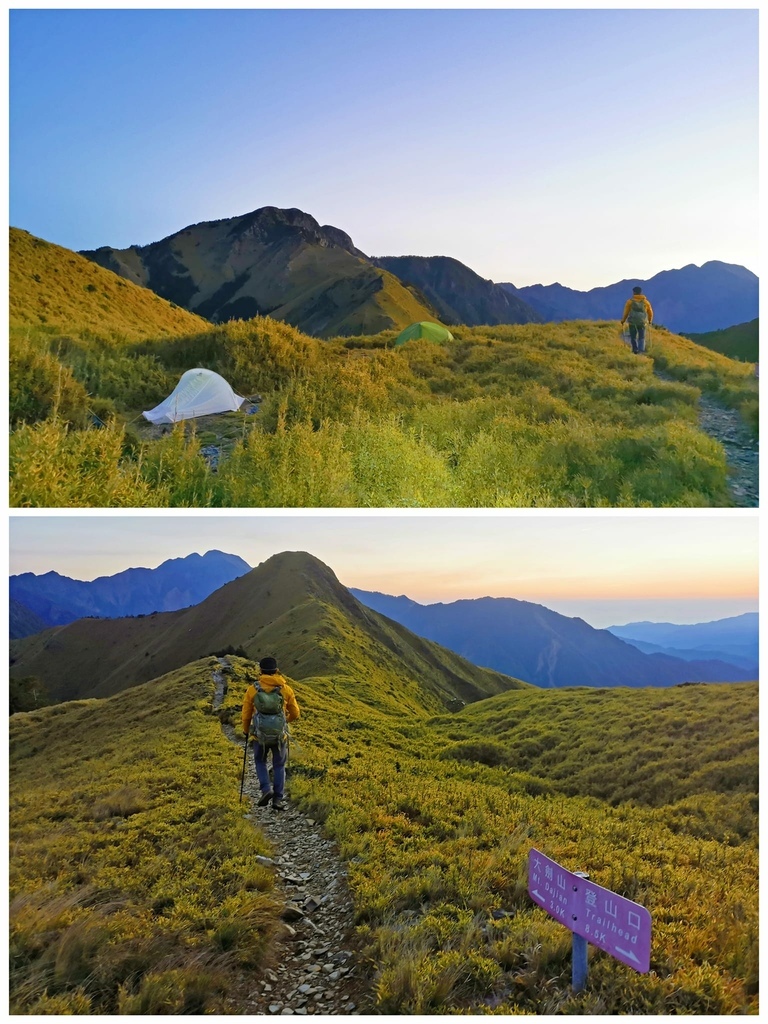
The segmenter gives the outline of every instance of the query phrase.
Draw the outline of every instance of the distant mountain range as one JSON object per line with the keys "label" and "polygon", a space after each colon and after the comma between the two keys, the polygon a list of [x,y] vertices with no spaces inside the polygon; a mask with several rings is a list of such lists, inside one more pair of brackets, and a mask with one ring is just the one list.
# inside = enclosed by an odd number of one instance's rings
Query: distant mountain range
{"label": "distant mountain range", "polygon": [[667,623],[640,622],[608,627],[610,632],[647,653],[664,653],[690,661],[702,659],[720,659],[749,670],[756,676],[759,659],[759,613],[746,613],[738,616],[706,623],[683,625]]}
{"label": "distant mountain range", "polygon": [[148,614],[158,611],[171,611],[198,604],[221,586],[250,571],[251,567],[240,557],[213,550],[201,555],[194,553],[183,558],[171,559],[154,568],[132,568],[111,576],[100,577],[92,581],[80,581],[51,572],[40,575],[26,573],[10,577],[10,595],[16,613],[11,620],[11,637],[20,637],[38,631],[30,627],[41,622],[40,628],[69,623],[87,616],[107,618]]}
{"label": "distant mountain range", "polygon": [[[15,679],[33,676],[41,680],[55,701],[108,696],[152,679],[227,647],[246,649],[253,660],[272,654],[291,678],[330,677],[361,690],[383,672],[398,682],[398,687],[423,710],[428,707],[433,713],[527,685],[495,671],[478,667],[363,606],[339,582],[331,569],[306,552],[283,552],[221,587],[199,604],[182,610],[118,619],[85,618],[10,643],[11,674]],[[373,703],[390,700],[380,689],[372,694]]]}
{"label": "distant mountain range", "polygon": [[755,678],[755,672],[717,659],[685,660],[662,653],[646,654],[608,631],[595,629],[579,618],[570,618],[533,603],[507,598],[484,598],[443,604],[421,605],[404,596],[395,597],[351,588],[351,592],[363,603],[400,623],[417,634],[442,644],[475,663],[502,671],[540,687],[589,686],[668,686],[688,681],[709,682],[737,681]]}
{"label": "distant mountain range", "polygon": [[584,292],[565,287],[559,284],[530,286],[518,288],[511,284],[503,284],[499,286],[533,306],[546,321],[620,319],[626,299],[630,297],[634,286],[640,286],[651,302],[655,321],[675,332],[709,332],[745,322],[759,316],[758,276],[741,266],[711,260],[700,267],[691,264],[681,269],[662,271],[648,280],[630,279]]}
{"label": "distant mountain range", "polygon": [[302,210],[264,207],[246,215],[192,225],[156,242],[119,249],[106,246],[81,252],[90,260],[186,309],[215,322],[269,315],[317,336],[371,334],[427,319],[471,326],[586,319],[618,320],[633,285],[643,286],[653,304],[656,321],[674,331],[709,332],[758,317],[758,278],[746,268],[716,261],[664,271],[646,281],[632,279],[582,292],[557,284],[520,287],[488,281],[457,260],[443,256],[368,256],[355,246],[348,233],[331,226],[323,226]]}
{"label": "distant mountain range", "polygon": [[[391,619],[399,627],[444,647],[472,663],[540,687],[587,686],[667,686],[687,681],[720,682],[757,678],[757,613],[691,626],[637,622],[598,631],[579,618],[569,618],[537,604],[508,598],[487,598],[424,606],[409,599],[342,587],[329,569],[311,555],[274,557],[268,561],[278,574],[272,586],[265,585],[263,565],[257,578],[242,557],[215,551],[168,560],[155,569],[135,568],[86,583],[54,573],[17,575],[10,578],[11,640],[43,638],[35,660],[45,651],[58,652],[65,639],[76,635],[105,637],[92,647],[95,676],[117,655],[133,663],[133,647],[145,644],[150,658],[165,657],[167,620],[157,614],[187,609],[192,625],[169,643],[172,650],[183,640],[177,655],[145,668],[141,682],[170,669],[216,649],[262,641],[288,653],[296,629],[288,624],[309,599],[303,584],[297,587],[291,576],[298,572],[331,587],[333,601],[359,621],[361,605]],[[91,620],[126,617],[152,618],[147,626],[121,625],[115,636]],[[237,596],[231,584],[246,577],[258,582]],[[87,619],[91,622],[66,635],[52,629]],[[457,683],[451,687],[451,697],[475,699]],[[107,643],[111,656],[102,664],[99,651]],[[204,620],[211,607],[220,607],[227,611]],[[241,611],[232,611],[231,600],[247,602]],[[119,658],[113,669],[121,673]],[[264,633],[266,623],[276,626]]]}

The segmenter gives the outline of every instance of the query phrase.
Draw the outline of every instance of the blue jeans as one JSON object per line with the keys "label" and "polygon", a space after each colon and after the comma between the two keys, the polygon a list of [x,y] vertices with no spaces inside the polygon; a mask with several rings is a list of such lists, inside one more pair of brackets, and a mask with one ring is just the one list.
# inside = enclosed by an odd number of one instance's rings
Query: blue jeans
{"label": "blue jeans", "polygon": [[[275,798],[282,798],[284,794],[285,778],[285,768],[288,750],[286,743],[273,746],[265,746],[255,740],[253,745],[255,767],[261,791],[265,795],[269,792],[274,792]],[[270,751],[272,756],[273,784],[270,783],[268,764],[268,758]]]}
{"label": "blue jeans", "polygon": [[646,324],[637,325],[630,322],[628,323],[632,348],[632,352],[637,353],[644,352],[645,348],[645,336]]}

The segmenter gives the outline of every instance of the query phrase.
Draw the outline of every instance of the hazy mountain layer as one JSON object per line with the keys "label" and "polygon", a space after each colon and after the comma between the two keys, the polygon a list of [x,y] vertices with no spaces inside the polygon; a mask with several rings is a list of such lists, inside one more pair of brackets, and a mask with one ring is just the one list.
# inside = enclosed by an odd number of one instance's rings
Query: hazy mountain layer
{"label": "hazy mountain layer", "polygon": [[198,604],[221,586],[250,571],[250,566],[241,558],[218,551],[210,551],[202,556],[194,553],[183,558],[169,559],[156,568],[131,568],[111,576],[100,577],[92,581],[80,581],[52,572],[40,575],[28,573],[10,577],[10,594],[51,625],[62,625],[86,616],[113,618],[124,616],[142,615],[157,611],[171,611]]}
{"label": "hazy mountain layer", "polygon": [[45,620],[20,601],[11,598],[9,602],[9,633],[11,639],[18,639],[32,635],[50,627],[51,622]]}
{"label": "hazy mountain layer", "polygon": [[644,651],[661,650],[687,659],[716,657],[740,665],[751,666],[756,671],[759,647],[759,613],[746,613],[741,615],[705,623],[679,625],[670,623],[637,622],[608,627],[610,632]]}
{"label": "hazy mountain layer", "polygon": [[662,271],[648,280],[630,279],[584,292],[566,287],[558,283],[546,286],[540,284],[518,288],[505,282],[501,286],[527,302],[549,322],[577,319],[621,319],[626,299],[630,297],[634,286],[641,285],[654,310],[654,321],[676,332],[708,332],[743,323],[758,316],[758,277],[742,266],[712,260],[699,267],[692,264],[677,270]]}
{"label": "hazy mountain layer", "polygon": [[687,681],[737,681],[752,678],[752,673],[723,662],[685,661],[659,654],[647,655],[605,630],[596,630],[581,619],[567,617],[536,604],[509,598],[486,598],[423,606],[408,599],[353,589],[352,593],[360,600],[419,634],[446,646],[472,661],[508,673],[540,687],[587,686],[668,686]]}
{"label": "hazy mountain layer", "polygon": [[286,672],[297,679],[321,675],[341,678],[383,707],[397,706],[405,692],[416,706],[434,711],[526,685],[495,671],[479,668],[453,653],[415,635],[360,604],[323,563],[307,553],[277,554],[255,569],[222,587],[197,606],[179,611],[116,619],[84,619],[11,643],[12,675],[40,677],[56,700],[109,695],[178,668],[207,654],[230,647],[243,648],[256,660],[268,654],[276,657]]}
{"label": "hazy mountain layer", "polygon": [[345,232],[330,226],[321,227],[313,217],[299,210],[264,207],[247,215],[192,225],[160,241],[119,250],[107,246],[82,254],[127,279],[214,322],[265,315],[288,322],[315,336],[369,334],[434,317],[433,311],[389,272],[373,266]]}

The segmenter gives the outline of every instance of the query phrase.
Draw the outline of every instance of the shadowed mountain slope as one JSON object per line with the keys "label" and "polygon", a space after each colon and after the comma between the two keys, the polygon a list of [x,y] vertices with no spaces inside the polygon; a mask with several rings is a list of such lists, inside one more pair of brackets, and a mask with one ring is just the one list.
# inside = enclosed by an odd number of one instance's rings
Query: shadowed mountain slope
{"label": "shadowed mountain slope", "polygon": [[675,332],[709,332],[743,323],[758,316],[758,277],[743,266],[710,261],[699,267],[692,264],[679,269],[660,272],[648,280],[630,279],[584,292],[565,287],[558,283],[546,286],[540,284],[518,288],[511,284],[499,285],[533,306],[548,322],[576,319],[620,320],[626,299],[630,297],[633,286],[639,285],[648,296],[654,311],[654,321]]}
{"label": "shadowed mountain slope", "polygon": [[40,677],[56,700],[106,696],[152,679],[227,646],[242,647],[256,660],[268,654],[276,656],[282,669],[295,680],[319,675],[352,684],[358,696],[376,706],[395,708],[406,700],[414,708],[433,711],[526,685],[493,671],[474,666],[457,655],[415,635],[360,604],[321,561],[303,552],[289,552],[274,556],[249,573],[224,586],[199,605],[181,611],[109,620],[83,619],[11,644],[12,675]]}
{"label": "shadowed mountain slope", "polygon": [[322,337],[375,333],[433,317],[432,311],[391,273],[372,265],[344,231],[328,226],[321,227],[313,217],[299,210],[264,207],[247,215],[192,225],[160,241],[120,250],[105,246],[82,254],[123,277],[215,322],[266,315],[289,323],[310,334]]}
{"label": "shadowed mountain slope", "polygon": [[419,634],[446,646],[474,662],[508,673],[540,687],[557,688],[567,686],[668,686],[687,681],[735,681],[753,678],[753,673],[719,661],[685,661],[661,654],[647,655],[605,630],[596,630],[580,618],[570,618],[533,603],[507,598],[486,598],[423,606],[409,599],[361,591],[353,588],[352,592],[360,600]]}
{"label": "shadowed mountain slope", "polygon": [[111,618],[134,615],[144,615],[157,611],[171,611],[197,604],[221,586],[250,571],[251,567],[241,558],[218,551],[210,551],[202,555],[194,553],[182,558],[170,559],[155,568],[131,568],[119,573],[89,581],[75,580],[52,571],[42,575],[27,573],[10,576],[10,594],[52,625],[62,625],[87,616]]}
{"label": "shadowed mountain slope", "polygon": [[759,361],[759,317],[747,322],[722,329],[699,333],[689,333],[685,335],[697,344],[711,349],[732,358],[755,363]]}
{"label": "shadowed mountain slope", "polygon": [[9,601],[9,633],[11,639],[18,639],[26,637],[49,628],[51,621],[46,621],[39,615],[34,612],[22,602],[11,597]]}
{"label": "shadowed mountain slope", "polygon": [[449,324],[482,325],[537,323],[544,319],[534,308],[507,289],[481,277],[471,269],[455,259],[443,256],[424,257],[418,256],[376,257],[373,262],[391,272],[408,285],[416,287],[428,299],[444,322]]}

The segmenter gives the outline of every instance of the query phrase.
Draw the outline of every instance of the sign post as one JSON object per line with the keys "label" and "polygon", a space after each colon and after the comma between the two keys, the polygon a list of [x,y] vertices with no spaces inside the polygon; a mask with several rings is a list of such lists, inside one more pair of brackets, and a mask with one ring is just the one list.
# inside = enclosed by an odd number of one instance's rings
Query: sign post
{"label": "sign post", "polygon": [[532,899],[549,914],[573,932],[573,989],[579,992],[586,984],[587,966],[587,943],[591,943],[641,973],[648,972],[650,964],[651,916],[646,908],[590,881],[586,874],[570,872],[532,847],[529,853],[528,891]]}
{"label": "sign post", "polygon": [[[573,931],[572,936],[572,987],[575,993],[583,990],[586,984],[588,969],[588,944],[585,938]],[[582,872],[576,872],[576,876],[587,880],[590,875]]]}

